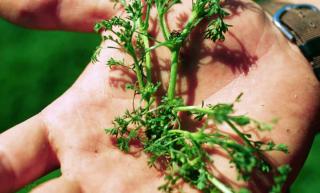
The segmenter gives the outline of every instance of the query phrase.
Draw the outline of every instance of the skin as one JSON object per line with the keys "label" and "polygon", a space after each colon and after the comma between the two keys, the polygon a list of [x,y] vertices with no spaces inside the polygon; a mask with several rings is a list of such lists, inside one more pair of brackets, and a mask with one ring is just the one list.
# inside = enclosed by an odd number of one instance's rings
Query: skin
{"label": "skin", "polygon": [[[109,1],[105,1],[93,0],[95,1],[86,0],[82,1],[78,0],[64,0],[60,1],[56,0],[23,0],[19,1],[3,0],[0,3],[0,16],[13,23],[27,27],[53,30],[51,29],[79,31],[92,31],[92,27],[95,22],[100,19],[108,18],[115,14],[115,11],[112,9],[113,3]],[[87,18],[84,21],[83,18]]]}
{"label": "skin", "polygon": [[[105,64],[109,57],[122,58],[126,56],[114,49],[107,48],[112,42],[102,42],[104,47],[97,63],[89,64],[85,70],[71,88],[41,112],[28,120],[8,130],[0,135],[0,192],[11,192],[56,168],[61,167],[62,176],[47,182],[33,190],[32,193],[43,192],[113,192],[117,193],[130,192],[144,193],[157,192],[157,188],[162,182],[161,172],[146,166],[147,156],[143,154],[138,156],[125,154],[118,150],[109,136],[105,134],[104,128],[109,128],[115,116],[120,115],[127,109],[132,107],[132,93],[122,90],[123,83],[134,81],[131,75],[122,69],[110,69]],[[242,101],[236,105],[237,114],[245,113],[258,120],[269,121],[275,117],[279,119],[274,129],[268,132],[247,131],[259,139],[271,139],[278,143],[284,143],[288,145],[290,153],[286,155],[281,153],[272,153],[267,155],[273,165],[289,164],[294,168],[289,181],[295,178],[306,156],[315,133],[318,128],[319,112],[320,86],[314,75],[310,66],[296,46],[287,41],[258,6],[247,1],[241,1],[231,15],[227,22],[233,26],[227,34],[225,42],[214,44],[209,41],[198,41],[200,36],[197,32],[193,35],[194,47],[189,48],[192,55],[182,55],[190,65],[186,65],[186,70],[181,73],[177,91],[189,104],[198,105],[204,98],[206,104],[214,104],[218,102],[231,102],[243,91]],[[59,21],[63,26],[54,23],[49,26],[35,16],[35,26],[20,19],[21,9],[28,9],[24,5],[31,6],[30,1],[21,1],[27,4],[4,1],[0,2],[0,11],[13,3],[16,8],[9,12],[1,11],[2,16],[18,24],[31,27],[46,29],[67,29],[87,31],[89,24],[75,28],[80,20],[75,19],[78,14],[91,16],[95,12],[102,1],[76,2],[78,1],[60,1]],[[214,155],[217,176],[236,187],[248,186],[255,192],[267,192],[263,189],[258,191],[256,187],[265,187],[255,182],[247,184],[237,182],[235,171],[229,167],[226,157]],[[161,71],[154,77],[166,82],[168,78],[165,61],[170,57],[167,50],[162,48],[157,51],[154,62]],[[190,12],[190,5],[186,3],[175,7],[168,20],[171,29],[180,29],[174,19]],[[43,1],[36,1],[34,15],[40,14]],[[75,4],[79,6],[74,15],[67,11]],[[111,4],[105,3],[105,10],[111,10]],[[107,17],[116,14],[111,11],[102,17]],[[193,60],[202,65],[192,65]],[[194,191],[187,187],[189,193]],[[230,128],[223,128],[228,132]]]}

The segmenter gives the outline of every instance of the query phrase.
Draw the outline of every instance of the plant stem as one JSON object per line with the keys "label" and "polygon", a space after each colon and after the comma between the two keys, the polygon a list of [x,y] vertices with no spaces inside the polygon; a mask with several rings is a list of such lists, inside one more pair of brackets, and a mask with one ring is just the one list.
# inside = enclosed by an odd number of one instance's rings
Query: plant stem
{"label": "plant stem", "polygon": [[[144,45],[144,50],[148,50],[150,46],[149,44],[148,33],[149,19],[151,6],[149,3],[147,6],[147,10],[145,20],[143,23],[142,18],[139,19],[140,25],[140,29],[142,33],[142,38]],[[147,79],[148,82],[152,82],[152,70],[151,57],[151,53],[149,52],[145,52],[145,67]]]}
{"label": "plant stem", "polygon": [[170,77],[168,91],[168,96],[169,100],[170,100],[174,99],[175,95],[175,91],[177,78],[178,65],[179,59],[179,54],[180,48],[176,49],[174,49],[172,50],[171,59],[172,63],[171,64]]}
{"label": "plant stem", "polygon": [[[243,141],[251,148],[255,150],[257,150],[257,148],[253,146],[251,142],[246,138],[244,134],[240,132],[237,128],[231,121],[227,120],[226,119],[226,123],[230,126],[232,130],[236,132]],[[269,164],[269,163],[265,156],[260,152],[262,151],[257,151],[257,153],[260,159],[262,159],[265,163],[266,164],[270,165]]]}
{"label": "plant stem", "polygon": [[150,49],[146,49],[146,52],[152,52],[150,51],[154,50],[159,47],[164,46],[170,48],[168,47],[173,46],[171,44],[166,41],[164,42],[158,43],[150,47],[148,48]]}
{"label": "plant stem", "polygon": [[254,149],[256,149],[249,140],[245,137],[243,133],[238,130],[237,128],[231,121],[227,120],[226,119],[226,123],[230,126],[232,130],[238,134],[242,140],[244,140],[245,143],[249,146]]}
{"label": "plant stem", "polygon": [[[139,86],[142,90],[144,88],[143,73],[143,72],[140,68],[139,61],[136,54],[135,50],[133,46],[132,39],[133,33],[131,33],[131,39],[130,46],[129,44],[126,48],[126,51],[131,55],[134,61],[134,70],[136,74],[138,80]],[[135,22],[133,22],[133,31],[135,31],[135,29],[141,24],[137,21]]]}
{"label": "plant stem", "polygon": [[[177,107],[173,109],[176,111],[180,111],[180,112],[184,111],[193,112],[198,112],[208,114],[212,114],[212,110],[204,108],[202,108],[195,106],[183,106],[181,107]],[[249,140],[245,137],[243,133],[241,133],[231,121],[227,120],[224,121],[231,127],[231,129],[234,131],[243,139],[245,143],[251,147],[251,148],[256,149]]]}
{"label": "plant stem", "polygon": [[[179,52],[182,45],[185,40],[195,26],[201,21],[198,17],[198,16],[197,12],[193,12],[186,26],[183,30],[181,34],[180,40],[175,44],[171,50],[172,55],[171,56],[171,62],[170,78],[168,92],[168,98],[170,99],[174,99],[175,95],[176,82],[177,78],[177,73],[179,58]],[[163,15],[159,14],[160,25],[162,30],[165,37],[167,37],[166,39],[167,41],[170,35],[168,31],[166,23],[165,23]]]}
{"label": "plant stem", "polygon": [[162,31],[164,37],[166,41],[169,40],[170,34],[165,18],[164,13],[163,15],[160,11],[159,13],[159,19],[160,27]]}
{"label": "plant stem", "polygon": [[174,108],[175,111],[186,112],[198,112],[207,114],[211,114],[212,112],[212,110],[196,106],[180,106],[182,107],[178,107]]}
{"label": "plant stem", "polygon": [[134,63],[134,70],[136,74],[138,81],[140,89],[143,89],[144,88],[144,84],[143,77],[139,64],[139,62],[136,57],[137,56],[133,55]]}
{"label": "plant stem", "polygon": [[147,3],[147,8],[146,15],[144,21],[145,19],[145,26],[144,24],[145,30],[148,30],[149,25],[149,21],[151,9],[152,4]]}
{"label": "plant stem", "polygon": [[[145,61],[146,59],[145,63],[146,71],[147,80],[150,82],[152,82],[152,71],[151,56],[151,52],[146,52],[145,55]],[[143,40],[144,46],[146,50],[149,49],[149,41],[147,36],[145,35],[144,34],[142,38]]]}
{"label": "plant stem", "polygon": [[198,13],[196,12],[192,12],[192,13],[187,23],[181,32],[181,36],[184,40],[188,35],[190,35],[191,32],[194,27],[197,26],[202,19],[198,17]]}
{"label": "plant stem", "polygon": [[231,190],[221,182],[217,179],[210,175],[208,175],[208,179],[211,183],[215,185],[215,187],[219,189],[222,193],[233,193],[232,190]]}

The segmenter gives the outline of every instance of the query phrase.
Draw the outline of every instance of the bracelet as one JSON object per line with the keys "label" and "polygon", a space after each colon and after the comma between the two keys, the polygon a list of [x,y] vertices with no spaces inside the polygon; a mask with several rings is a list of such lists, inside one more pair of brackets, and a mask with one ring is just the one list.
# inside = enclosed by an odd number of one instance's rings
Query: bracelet
{"label": "bracelet", "polygon": [[310,63],[317,78],[320,82],[320,12],[318,8],[312,5],[308,4],[295,4],[277,3],[270,0],[264,0],[259,3],[264,9],[272,15],[273,22],[277,27],[286,37],[289,40],[297,45],[302,53]]}

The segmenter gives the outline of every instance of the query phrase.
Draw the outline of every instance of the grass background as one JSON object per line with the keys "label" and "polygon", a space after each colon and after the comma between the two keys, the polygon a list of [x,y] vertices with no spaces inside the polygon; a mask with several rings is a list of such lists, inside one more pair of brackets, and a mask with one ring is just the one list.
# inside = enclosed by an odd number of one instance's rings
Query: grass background
{"label": "grass background", "polygon": [[[100,39],[98,35],[66,32],[54,32],[30,30],[15,26],[0,19],[0,133],[11,127],[23,121],[37,113],[64,92],[75,80],[87,64],[94,49],[98,44]],[[291,193],[310,193],[319,192],[320,186],[320,167],[318,166],[319,160],[320,136],[317,136],[315,141],[312,147],[311,152],[298,178],[292,187]],[[36,185],[51,178],[59,176],[60,172],[57,170],[20,190],[19,193],[24,193],[28,192]]]}

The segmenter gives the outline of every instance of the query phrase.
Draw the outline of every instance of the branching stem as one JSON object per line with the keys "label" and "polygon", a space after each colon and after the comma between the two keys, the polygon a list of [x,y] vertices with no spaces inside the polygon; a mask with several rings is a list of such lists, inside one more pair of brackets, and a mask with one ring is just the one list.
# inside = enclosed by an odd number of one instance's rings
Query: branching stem
{"label": "branching stem", "polygon": [[[142,38],[144,46],[144,50],[148,50],[150,46],[149,43],[148,34],[149,20],[151,5],[149,4],[147,4],[147,8],[145,20],[143,23],[142,18],[139,19],[140,26],[140,30],[142,34],[140,34],[141,39]],[[145,52],[145,67],[147,79],[148,82],[152,82],[152,68],[151,57],[151,53],[149,52]]]}
{"label": "branching stem", "polygon": [[211,114],[212,112],[212,110],[196,106],[181,106],[183,107],[178,107],[174,108],[174,111],[181,112],[198,112],[207,114]]}
{"label": "branching stem", "polygon": [[[149,164],[155,167],[159,163],[166,167],[165,175],[165,184],[158,188],[164,192],[169,193],[176,189],[176,182],[184,181],[200,191],[205,192],[234,193],[232,188],[218,179],[210,169],[213,159],[211,152],[207,152],[207,148],[221,147],[228,154],[231,164],[236,168],[243,180],[249,180],[253,171],[260,170],[264,172],[272,172],[271,167],[263,155],[263,151],[274,150],[287,151],[286,147],[281,146],[277,147],[273,142],[267,143],[251,140],[249,135],[240,130],[247,125],[255,122],[260,129],[260,123],[244,115],[234,116],[234,104],[222,104],[203,106],[185,106],[185,101],[175,94],[178,72],[180,51],[194,29],[203,19],[212,19],[204,32],[204,38],[214,41],[224,40],[224,34],[229,26],[223,20],[227,14],[221,6],[221,0],[192,0],[192,12],[185,26],[179,31],[170,31],[166,20],[169,9],[176,4],[181,3],[181,0],[147,0],[143,1],[135,0],[116,0],[123,5],[128,16],[127,18],[115,17],[109,20],[102,21],[95,26],[96,31],[106,30],[111,32],[116,38],[112,36],[105,36],[103,40],[110,40],[114,42],[121,48],[133,58],[134,64],[129,66],[134,72],[137,78],[136,83],[125,88],[134,90],[135,94],[141,97],[137,108],[133,107],[133,111],[127,110],[124,115],[114,118],[113,127],[106,129],[107,133],[116,137],[118,147],[125,152],[130,152],[131,141],[137,140],[142,143],[144,151],[150,155]],[[158,89],[163,83],[152,83],[152,67],[151,52],[162,46],[167,47],[171,54],[170,78],[167,93],[163,95],[160,102],[156,98],[162,91]],[[156,7],[161,33],[165,40],[159,41],[148,32],[151,7]],[[183,130],[179,112],[190,112],[194,121],[205,121],[201,127],[197,126],[191,130]],[[221,124],[226,124],[242,139],[241,143],[233,137],[220,131],[218,127]],[[280,181],[275,178],[275,183],[272,193],[279,193],[285,180]],[[117,65],[123,66],[123,62],[112,59],[107,62],[110,67]],[[281,179],[285,179],[289,172],[283,170],[279,171]],[[206,131],[211,124],[211,119],[217,127],[210,132]],[[155,45],[149,45],[153,41]],[[98,48],[97,53],[102,50]]]}
{"label": "branching stem", "polygon": [[215,187],[219,189],[222,193],[233,193],[233,191],[231,190],[216,178],[215,179],[212,175],[208,175],[208,179],[211,183],[215,185]]}
{"label": "branching stem", "polygon": [[163,33],[163,35],[166,41],[169,40],[170,34],[167,23],[166,22],[165,16],[162,12],[161,15],[159,12],[159,21],[161,30]]}
{"label": "branching stem", "polygon": [[[152,82],[152,71],[151,73],[152,69],[151,58],[151,53],[149,52],[145,52],[145,67],[147,79],[147,81]],[[143,37],[141,37],[143,41],[144,46],[146,50],[149,49],[150,45],[149,47],[149,40],[147,36],[145,35],[140,35]],[[144,33],[147,33],[147,31],[144,31]]]}
{"label": "branching stem", "polygon": [[134,70],[136,74],[138,82],[140,88],[143,89],[144,87],[143,75],[140,67],[139,62],[136,56],[134,55],[133,54],[134,64]]}
{"label": "branching stem", "polygon": [[254,149],[256,149],[252,144],[247,138],[248,137],[245,137],[243,133],[240,131],[239,130],[231,121],[227,120],[226,121],[226,122],[234,132],[236,132],[245,143],[249,146]]}
{"label": "branching stem", "polygon": [[173,51],[172,49],[171,59],[172,63],[171,64],[170,77],[168,91],[168,96],[169,100],[171,100],[175,98],[175,92],[177,77],[178,66],[179,58],[179,50],[181,49],[174,49]]}
{"label": "branching stem", "polygon": [[181,37],[184,39],[190,35],[190,33],[194,27],[196,27],[201,21],[203,19],[198,17],[198,13],[194,11],[193,11],[186,25],[182,31],[181,33]]}

